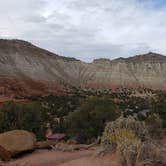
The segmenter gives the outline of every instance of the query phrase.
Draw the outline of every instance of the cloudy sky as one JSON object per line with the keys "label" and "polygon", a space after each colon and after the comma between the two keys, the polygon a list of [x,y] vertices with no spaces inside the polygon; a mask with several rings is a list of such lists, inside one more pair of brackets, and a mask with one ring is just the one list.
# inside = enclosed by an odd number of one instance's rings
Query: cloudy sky
{"label": "cloudy sky", "polygon": [[150,51],[166,54],[166,0],[0,0],[0,38],[15,38],[29,41],[39,46],[64,56],[71,56],[87,61],[91,61],[97,58],[103,57],[112,59],[120,56],[125,57],[149,52]]}

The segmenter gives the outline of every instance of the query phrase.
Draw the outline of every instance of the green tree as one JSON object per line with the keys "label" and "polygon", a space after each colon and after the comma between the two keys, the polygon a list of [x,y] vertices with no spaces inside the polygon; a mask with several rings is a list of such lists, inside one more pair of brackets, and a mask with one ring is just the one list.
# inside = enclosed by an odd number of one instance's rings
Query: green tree
{"label": "green tree", "polygon": [[35,133],[38,139],[40,140],[44,138],[46,129],[46,124],[48,120],[47,111],[46,109],[42,108],[42,106],[40,104],[36,103],[26,103],[26,104],[11,102],[7,102],[7,103],[3,105],[0,109],[0,132],[3,132],[16,129],[21,129],[29,131]]}
{"label": "green tree", "polygon": [[116,104],[108,97],[88,97],[81,105],[79,111],[76,111],[71,113],[67,116],[65,121],[66,125],[66,130],[70,137],[72,137],[76,136],[77,140],[82,143],[86,142],[92,138],[99,136],[103,131],[105,124],[108,121],[112,121],[119,117],[121,113]]}

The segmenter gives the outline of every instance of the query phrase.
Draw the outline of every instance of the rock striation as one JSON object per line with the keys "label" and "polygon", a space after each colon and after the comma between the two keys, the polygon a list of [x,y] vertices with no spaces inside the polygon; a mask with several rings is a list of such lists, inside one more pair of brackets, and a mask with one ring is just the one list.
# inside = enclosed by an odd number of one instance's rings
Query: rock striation
{"label": "rock striation", "polygon": [[28,42],[20,40],[0,40],[0,96],[17,97],[39,95],[56,94],[54,95],[66,94],[67,85],[75,86],[82,88],[105,89],[109,89],[121,87],[130,88],[138,88],[138,87],[154,89],[166,90],[166,56],[150,52],[146,54],[127,58],[119,58],[114,60],[104,59],[99,59],[95,60],[91,63],[86,63],[81,61],[74,58],[63,57],[55,54],[48,51],[35,46]]}

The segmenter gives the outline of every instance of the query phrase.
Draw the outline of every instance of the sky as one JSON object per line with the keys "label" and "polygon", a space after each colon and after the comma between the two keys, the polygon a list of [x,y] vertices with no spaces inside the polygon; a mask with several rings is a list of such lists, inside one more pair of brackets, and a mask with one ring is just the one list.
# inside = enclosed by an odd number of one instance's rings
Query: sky
{"label": "sky", "polygon": [[113,59],[119,57],[126,57],[146,53],[151,51],[166,55],[166,0],[4,0],[0,0],[0,38],[15,39],[20,39],[28,41],[40,47],[44,48],[60,55],[73,57],[88,62],[98,58],[106,58]]}

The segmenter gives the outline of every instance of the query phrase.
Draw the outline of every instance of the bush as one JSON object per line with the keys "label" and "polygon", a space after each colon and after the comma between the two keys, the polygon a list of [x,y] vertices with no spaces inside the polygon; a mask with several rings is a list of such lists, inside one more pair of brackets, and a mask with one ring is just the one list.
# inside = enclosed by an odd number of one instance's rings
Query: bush
{"label": "bush", "polygon": [[46,123],[48,119],[47,115],[47,111],[43,108],[42,108],[40,104],[36,103],[28,103],[24,104],[20,103],[9,102],[5,104],[0,108],[0,132],[5,132],[10,130],[21,129],[26,130],[32,132],[34,132],[39,140],[44,138],[45,137],[46,127]]}
{"label": "bush", "polygon": [[115,130],[112,134],[108,135],[108,139],[110,143],[111,142],[113,144],[117,144],[125,140],[126,140],[130,139],[128,140],[136,139],[137,138],[133,131],[126,129],[117,129],[119,130]]}
{"label": "bush", "polygon": [[120,143],[118,143],[117,149],[116,153],[118,160],[120,166],[165,166],[166,164],[166,147],[162,147],[155,143],[150,141],[142,142],[140,140],[136,139],[127,139],[129,140],[124,140]]}
{"label": "bush", "polygon": [[[110,122],[106,125],[102,138],[101,142],[102,144],[105,148],[109,147],[111,148],[115,146],[113,145],[117,145],[121,140],[128,138],[126,139],[133,139],[137,138],[143,140],[147,137],[148,133],[147,129],[146,128],[144,123],[136,120],[136,119],[130,116],[127,118],[121,117],[116,120],[117,121]],[[109,139],[111,138],[116,138],[114,139]],[[121,133],[120,135],[117,133]]]}
{"label": "bush", "polygon": [[166,93],[164,90],[163,92],[159,92],[157,95],[155,100],[153,100],[152,105],[152,112],[159,115],[159,116],[162,121],[162,127],[165,128],[166,128]]}
{"label": "bush", "polygon": [[69,136],[72,137],[76,137],[77,141],[81,143],[84,143],[91,139],[95,137],[96,138],[100,135],[102,134],[105,124],[108,121],[112,121],[119,117],[121,113],[114,102],[108,98],[104,97],[89,97],[81,104],[80,109],[80,110],[71,113],[64,119],[66,119],[65,122],[66,130]]}
{"label": "bush", "polygon": [[138,139],[124,139],[123,141],[118,143],[117,149],[116,151],[116,155],[118,159],[118,162],[120,166],[136,166],[137,154],[138,156],[138,150],[141,144],[141,141]]}
{"label": "bush", "polygon": [[[144,123],[136,120],[132,117],[124,118],[125,117],[121,117],[114,122],[112,122],[108,123],[105,129],[104,133],[102,137],[102,144],[103,146],[106,150],[116,147],[116,153],[118,160],[120,166],[165,166],[166,164],[166,147],[158,145],[157,143],[151,142],[148,136],[148,132]],[[147,138],[149,139],[144,139]]]}
{"label": "bush", "polygon": [[165,166],[166,164],[166,147],[164,146],[161,147],[161,146],[155,143],[150,141],[147,141],[143,143],[139,146],[138,151],[136,163],[136,166]]}
{"label": "bush", "polygon": [[149,115],[147,119],[145,121],[146,125],[150,126],[156,129],[157,128],[161,128],[162,122],[162,121],[159,116],[160,115],[154,114],[150,114],[152,115]]}
{"label": "bush", "polygon": [[160,138],[161,133],[162,121],[159,116],[160,115],[156,114],[152,113],[154,114],[149,115],[145,121],[146,124],[150,135],[153,137],[151,138]]}

